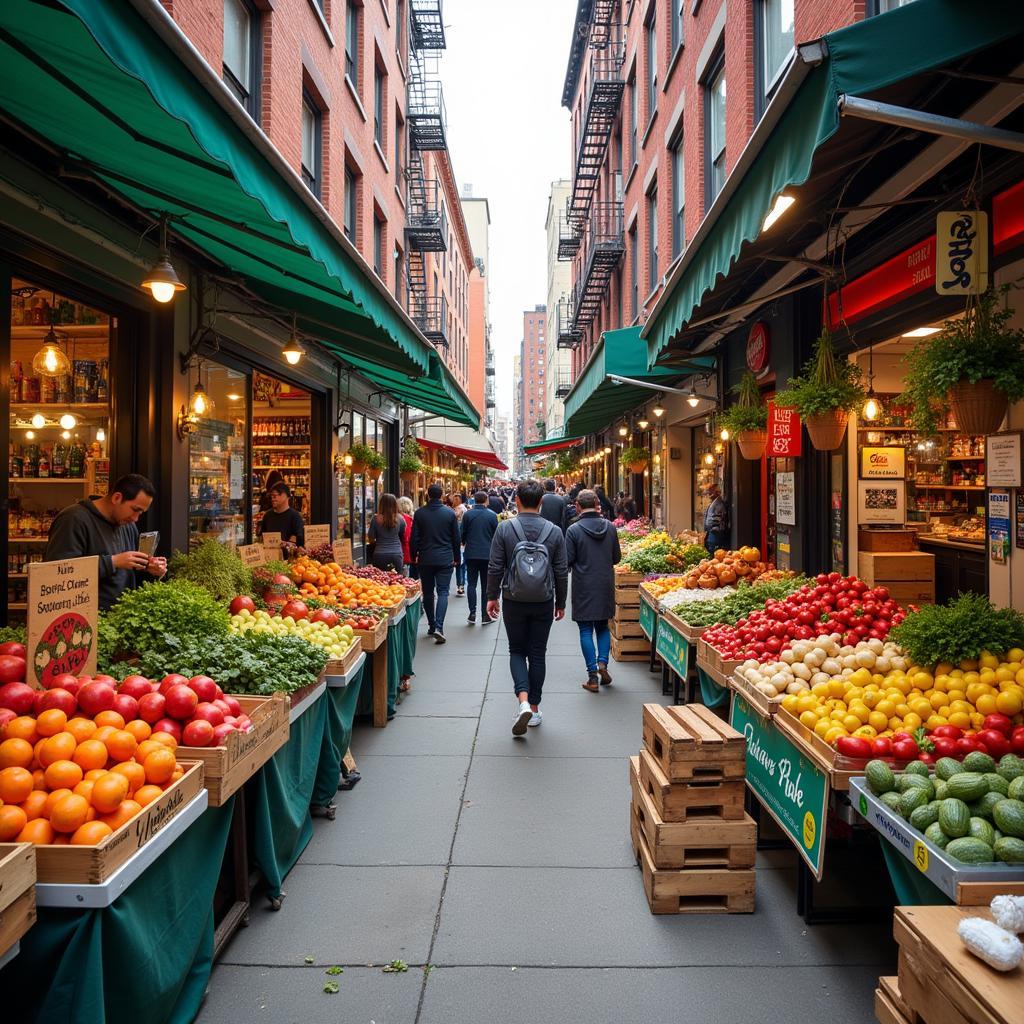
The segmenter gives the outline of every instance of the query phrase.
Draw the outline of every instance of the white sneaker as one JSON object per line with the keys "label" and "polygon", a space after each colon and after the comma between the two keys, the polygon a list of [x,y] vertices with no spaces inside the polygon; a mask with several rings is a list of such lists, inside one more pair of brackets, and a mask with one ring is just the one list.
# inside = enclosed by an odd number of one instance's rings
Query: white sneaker
{"label": "white sneaker", "polygon": [[542,712],[539,711],[532,713],[531,717],[527,723],[528,727],[536,727],[542,724]]}
{"label": "white sneaker", "polygon": [[512,729],[513,736],[522,736],[526,734],[528,723],[534,714],[528,702],[522,702],[516,716]]}

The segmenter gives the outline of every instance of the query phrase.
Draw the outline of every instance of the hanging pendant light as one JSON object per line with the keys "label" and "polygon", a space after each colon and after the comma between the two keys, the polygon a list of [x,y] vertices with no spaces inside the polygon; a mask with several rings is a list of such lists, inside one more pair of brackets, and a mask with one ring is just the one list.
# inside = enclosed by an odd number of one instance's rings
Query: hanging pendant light
{"label": "hanging pendant light", "polygon": [[869,346],[869,388],[866,399],[861,413],[862,417],[865,421],[872,422],[878,419],[881,413],[881,405],[874,391],[873,384],[873,346]]}
{"label": "hanging pendant light", "polygon": [[641,418],[643,419],[638,420],[637,424],[640,430],[647,430],[651,423],[645,418]]}
{"label": "hanging pendant light", "polygon": [[33,357],[32,366],[34,373],[40,376],[53,378],[67,376],[71,371],[70,361],[61,347],[59,339],[52,325],[43,339],[43,344]]}
{"label": "hanging pendant light", "polygon": [[696,393],[692,383],[686,399],[691,408],[696,408],[700,401],[699,397]]}
{"label": "hanging pendant light", "polygon": [[291,334],[288,342],[282,350],[282,354],[288,364],[293,366],[298,364],[306,352],[299,340],[297,329],[297,319],[294,313],[293,318]]}
{"label": "hanging pendant light", "polygon": [[142,283],[142,287],[149,290],[156,301],[162,304],[170,302],[177,292],[186,290],[186,286],[178,277],[170,259],[167,241],[167,214],[162,214],[160,218],[160,239],[157,259]]}
{"label": "hanging pendant light", "polygon": [[654,406],[652,410],[654,416],[659,419],[663,416],[665,412],[665,408],[659,403]]}

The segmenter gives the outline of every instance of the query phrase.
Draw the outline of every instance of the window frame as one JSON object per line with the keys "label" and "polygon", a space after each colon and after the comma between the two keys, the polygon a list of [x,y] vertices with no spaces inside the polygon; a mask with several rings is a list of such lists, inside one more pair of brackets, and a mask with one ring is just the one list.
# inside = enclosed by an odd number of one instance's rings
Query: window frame
{"label": "window frame", "polygon": [[725,55],[724,46],[720,43],[715,55],[710,62],[701,82],[704,115],[703,136],[704,168],[705,172],[703,193],[704,211],[705,215],[723,188],[727,175],[723,174],[720,186],[712,193],[711,189],[719,159],[721,160],[723,171],[727,150],[726,138],[727,120],[727,111],[723,108],[722,131],[722,148],[717,156],[712,153],[712,111],[714,104],[713,94],[720,78],[725,82]]}
{"label": "window frame", "polygon": [[794,44],[769,78],[766,64],[768,53],[767,41],[768,21],[765,8],[773,0],[759,0],[754,6],[754,33],[755,55],[754,67],[755,77],[755,115],[758,121],[762,117],[777,89],[790,63],[795,46],[795,31]]}
{"label": "window frame", "polygon": [[386,74],[383,68],[374,60],[374,139],[383,153],[386,142],[385,124],[386,110]]}
{"label": "window frame", "polygon": [[646,72],[645,86],[647,106],[647,120],[649,124],[657,112],[658,80],[657,9],[657,5],[652,5],[650,16],[644,26],[644,32]]}
{"label": "window frame", "polygon": [[373,270],[382,281],[384,277],[383,271],[384,263],[383,257],[384,253],[385,223],[375,207],[373,214]]}
{"label": "window frame", "polygon": [[250,68],[251,89],[247,89],[245,84],[239,81],[234,72],[223,60],[223,44],[226,31],[226,17],[222,29],[222,79],[232,93],[255,122],[260,123],[261,82],[262,78],[262,13],[251,0],[224,0],[224,6],[229,2],[237,3],[247,12],[249,19],[249,27],[247,45]]}
{"label": "window frame", "polygon": [[638,234],[636,221],[629,230],[630,250],[631,304],[631,324],[637,320],[639,313],[639,283]]}
{"label": "window frame", "polygon": [[358,95],[360,91],[360,44],[362,32],[362,5],[356,3],[352,0],[345,0],[345,32],[344,55],[344,75],[351,83]]}
{"label": "window frame", "polygon": [[686,179],[684,134],[680,133],[669,145],[670,160],[672,227],[672,256],[673,262],[684,250],[686,245],[685,224],[685,191]]}
{"label": "window frame", "polygon": [[658,185],[655,179],[645,196],[647,228],[648,294],[653,292],[660,277],[659,270],[659,245],[657,204],[658,200]]}
{"label": "window frame", "polygon": [[309,90],[303,87],[302,92],[302,100],[303,116],[307,110],[312,114],[313,134],[312,145],[317,167],[311,169],[306,166],[305,157],[305,137],[306,121],[304,115],[302,125],[302,155],[300,159],[301,176],[308,189],[320,200],[322,193],[324,163],[323,158],[322,131],[323,111]]}
{"label": "window frame", "polygon": [[631,133],[630,146],[630,168],[635,167],[638,162],[639,108],[636,67],[628,83],[630,94],[630,129]]}
{"label": "window frame", "polygon": [[357,175],[347,163],[344,174],[343,218],[343,232],[353,245],[357,245],[358,221],[358,210]]}
{"label": "window frame", "polygon": [[671,50],[670,61],[674,56],[685,44],[685,19],[687,8],[687,0],[669,0],[670,44]]}

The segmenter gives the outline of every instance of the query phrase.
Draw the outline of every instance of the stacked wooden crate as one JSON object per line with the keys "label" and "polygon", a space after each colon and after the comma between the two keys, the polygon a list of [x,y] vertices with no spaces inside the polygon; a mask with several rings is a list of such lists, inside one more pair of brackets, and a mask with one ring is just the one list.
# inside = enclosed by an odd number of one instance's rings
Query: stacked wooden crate
{"label": "stacked wooden crate", "polygon": [[645,661],[649,658],[650,644],[640,628],[639,619],[640,605],[639,586],[645,575],[641,573],[615,573],[615,614],[611,624],[612,643],[611,648],[612,657],[618,661]]}
{"label": "stacked wooden crate", "polygon": [[631,838],[651,911],[656,914],[753,912],[755,896],[756,823],[744,811],[745,765],[745,738],[702,705],[674,707],[646,703],[643,708],[643,747],[638,757],[630,757],[630,777],[633,797],[630,815]]}
{"label": "stacked wooden crate", "polygon": [[871,587],[887,587],[891,597],[902,604],[913,603],[935,603],[935,555],[921,552],[890,552],[860,551],[858,557],[858,576]]}

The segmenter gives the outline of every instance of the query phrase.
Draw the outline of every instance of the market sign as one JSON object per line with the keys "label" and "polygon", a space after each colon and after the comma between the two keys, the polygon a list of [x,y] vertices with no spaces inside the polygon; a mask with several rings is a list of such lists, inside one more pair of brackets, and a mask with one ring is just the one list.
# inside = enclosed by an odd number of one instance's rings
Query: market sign
{"label": "market sign", "polygon": [[663,616],[660,620],[657,633],[656,653],[661,656],[667,666],[683,680],[687,679],[688,674],[690,645],[688,640],[676,629],[667,616]]}
{"label": "market sign", "polygon": [[796,499],[795,472],[777,472],[776,477],[776,520],[780,525],[796,526]]}
{"label": "market sign", "polygon": [[283,540],[281,532],[265,532],[261,534],[261,542],[265,550],[265,561],[277,560],[281,558],[281,551]]}
{"label": "market sign", "polygon": [[802,753],[796,745],[774,725],[770,718],[761,718],[739,695],[734,693],[729,724],[746,738],[746,784],[790,838],[819,881],[823,871],[825,831],[829,789],[828,776]]}
{"label": "market sign", "polygon": [[265,564],[267,560],[267,554],[263,544],[251,544],[249,545],[241,545],[237,549],[240,558],[244,565],[249,566],[256,566]]}
{"label": "market sign", "polygon": [[647,599],[642,597],[639,612],[639,624],[641,629],[649,641],[653,639],[656,622],[656,613],[654,607],[649,603]]}
{"label": "market sign", "polygon": [[985,481],[988,486],[1007,487],[1022,487],[1021,432],[1012,432],[987,436],[985,444]]}
{"label": "market sign", "polygon": [[28,565],[27,630],[27,659],[28,681],[48,689],[57,676],[67,673],[75,675],[96,673],[96,639],[99,608],[98,595],[99,563],[98,555],[79,558],[35,563]]}
{"label": "market sign", "polygon": [[769,401],[767,428],[768,436],[766,456],[776,458],[797,457],[801,456],[802,425],[795,408],[775,405],[774,401]]}
{"label": "market sign", "polygon": [[905,475],[905,447],[867,447],[861,448],[861,457],[860,476],[864,479],[903,479]]}
{"label": "market sign", "polygon": [[989,283],[988,253],[989,249],[987,213],[975,211],[939,212],[936,218],[936,241],[935,290],[939,295],[954,295],[981,294],[987,290]]}
{"label": "market sign", "polygon": [[752,326],[749,333],[746,346],[746,363],[749,370],[757,377],[761,377],[767,373],[770,359],[770,335],[768,325],[762,321],[757,321]]}
{"label": "market sign", "polygon": [[307,550],[331,545],[330,524],[311,524],[305,526],[304,531],[305,546]]}
{"label": "market sign", "polygon": [[1010,555],[1010,494],[1008,490],[999,489],[988,492],[988,530],[989,552],[992,562],[1005,563]]}

